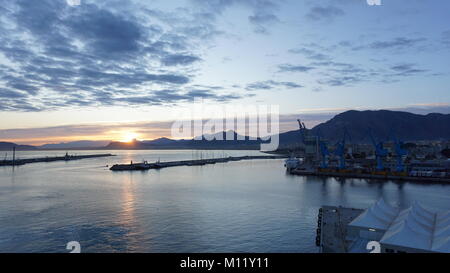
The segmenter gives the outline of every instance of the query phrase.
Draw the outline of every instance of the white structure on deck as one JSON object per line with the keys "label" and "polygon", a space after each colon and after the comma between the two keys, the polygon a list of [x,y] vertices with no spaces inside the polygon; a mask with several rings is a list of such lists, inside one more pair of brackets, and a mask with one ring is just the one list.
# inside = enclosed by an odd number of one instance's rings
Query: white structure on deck
{"label": "white structure on deck", "polygon": [[381,199],[371,207],[366,210],[349,224],[347,227],[347,233],[350,240],[359,238],[378,241],[381,239],[399,212],[399,210],[391,206],[384,201],[384,199]]}
{"label": "white structure on deck", "polygon": [[[392,253],[395,252],[406,252],[410,253],[419,252],[439,252],[450,253],[450,211],[440,212],[434,212],[427,209],[416,201],[410,208],[401,211],[397,208],[390,206],[381,198],[377,203],[365,211],[348,225],[347,230],[347,239],[354,242],[354,247],[364,245],[360,242],[376,241],[380,242],[382,252]],[[350,250],[356,253],[356,249]]]}

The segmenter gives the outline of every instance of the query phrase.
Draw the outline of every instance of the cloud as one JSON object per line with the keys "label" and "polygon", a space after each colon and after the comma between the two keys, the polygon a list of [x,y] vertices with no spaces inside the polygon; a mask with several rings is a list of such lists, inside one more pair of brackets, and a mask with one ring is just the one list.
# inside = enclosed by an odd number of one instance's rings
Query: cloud
{"label": "cloud", "polygon": [[363,81],[363,78],[356,76],[333,76],[333,77],[326,79],[318,80],[318,83],[323,85],[334,86],[349,86],[359,82]]}
{"label": "cloud", "polygon": [[319,61],[323,61],[333,59],[328,55],[321,52],[324,51],[328,51],[327,49],[314,43],[310,43],[312,44],[303,44],[302,47],[292,49],[288,50],[289,53],[296,54],[300,54],[311,60]]}
{"label": "cloud", "polygon": [[416,64],[404,63],[390,66],[389,69],[381,69],[365,68],[359,65],[347,63],[333,62],[323,62],[321,63],[311,63],[317,67],[321,66],[326,68],[321,79],[317,81],[320,85],[335,86],[352,86],[358,83],[371,81],[381,83],[390,83],[399,81],[403,77],[407,77],[422,74],[426,75],[430,70],[418,68]]}
{"label": "cloud", "polygon": [[355,45],[355,44],[348,41],[343,41],[338,44],[341,46],[350,48],[355,51],[366,49],[379,50],[400,50],[413,49],[427,41],[427,39],[422,37],[418,38],[397,37],[388,40],[378,41],[374,41],[370,43],[366,44]]}
{"label": "cloud", "polygon": [[308,13],[307,12],[306,18],[312,21],[327,21],[329,22],[333,20],[337,17],[345,15],[345,12],[339,8],[332,6],[325,6],[327,7],[320,6],[316,6],[312,8],[311,8]]}
{"label": "cloud", "polygon": [[[320,79],[316,82],[321,85],[332,86],[350,86],[369,79],[373,77],[371,73],[360,66],[355,64],[334,61],[332,55],[323,54],[322,51],[331,52],[336,47],[328,47],[314,43],[307,44],[303,44],[297,48],[291,49],[287,52],[294,54],[301,54],[312,62],[308,63],[310,64],[297,66],[288,64],[279,65],[278,68],[280,72],[307,72],[314,69],[315,71],[315,75],[319,75]],[[321,87],[315,87],[314,90],[321,90]]]}
{"label": "cloud", "polygon": [[199,57],[195,56],[188,55],[174,54],[175,55],[170,55],[166,56],[162,59],[162,63],[167,66],[185,65],[189,65],[193,63],[201,60]]}
{"label": "cloud", "polygon": [[403,63],[405,64],[400,64],[392,66],[391,67],[392,70],[396,72],[396,75],[403,76],[411,76],[417,74],[428,72],[428,70],[416,68],[416,65],[411,63]]}
{"label": "cloud", "polygon": [[35,144],[42,144],[66,141],[89,140],[95,140],[100,138],[106,140],[114,140],[113,137],[121,137],[119,132],[128,131],[133,131],[151,138],[170,136],[170,131],[173,121],[165,122],[156,121],[154,122],[143,122],[121,123],[86,124],[79,124],[60,126],[19,129],[12,129],[0,130],[0,137],[5,140],[22,143]]}
{"label": "cloud", "polygon": [[314,67],[310,66],[295,65],[287,64],[282,64],[278,66],[279,70],[279,72],[307,72],[314,69]]}
{"label": "cloud", "polygon": [[372,49],[390,49],[392,48],[397,49],[408,48],[416,45],[427,40],[424,38],[416,38],[414,39],[402,37],[398,37],[396,38],[391,40],[383,41],[377,41],[370,44],[369,43],[369,47]]}
{"label": "cloud", "polygon": [[338,62],[330,61],[325,61],[323,62],[315,62],[311,63],[312,66],[319,67],[325,67],[331,72],[335,72],[345,74],[349,74],[364,73],[367,71],[357,65],[349,63]]}
{"label": "cloud", "polygon": [[140,42],[145,41],[145,35],[150,35],[137,21],[133,21],[118,14],[115,14],[110,11],[101,9],[95,6],[85,9],[81,9],[79,13],[69,16],[66,24],[70,32],[85,43],[85,47],[89,50],[86,52],[98,56],[113,56],[115,57],[123,54],[139,52],[141,48]]}
{"label": "cloud", "polygon": [[[195,75],[196,65],[202,58],[195,53],[220,33],[212,23],[210,16],[196,13],[186,9],[174,13],[152,10],[128,0],[121,1],[121,5],[86,2],[79,6],[71,7],[63,0],[47,0],[33,1],[20,0],[5,3],[0,14],[0,56],[4,56],[7,61],[1,64],[0,84],[9,89],[0,93],[3,100],[1,111],[39,111],[81,106],[104,106],[133,104],[150,105],[155,104],[174,103],[188,99],[186,95],[175,96],[174,94],[186,94]],[[223,94],[216,96],[210,95],[209,98],[221,101],[238,97],[232,94]],[[164,96],[160,95],[168,90],[176,90]]]}
{"label": "cloud", "polygon": [[[384,59],[384,66],[382,67],[368,63],[353,63],[338,61],[341,49],[356,48],[359,50],[363,48],[369,48],[369,46],[357,47],[350,41],[342,41],[338,43],[330,46],[321,44],[311,43],[305,43],[296,48],[291,49],[287,51],[292,54],[301,54],[310,62],[303,65],[282,64],[278,66],[278,72],[307,72],[314,69],[314,75],[319,78],[316,82],[322,86],[329,86],[333,87],[344,86],[354,86],[359,83],[368,82],[387,83],[398,82],[401,78],[420,74],[439,75],[438,73],[431,74],[429,70],[418,68],[416,64],[401,64],[393,65]],[[404,46],[422,43],[422,39],[408,39],[404,38],[385,41],[376,43],[378,48],[400,48]],[[321,90],[321,87],[315,86],[312,90]],[[330,51],[330,55],[321,53]]]}
{"label": "cloud", "polygon": [[450,47],[450,30],[443,32],[442,35],[442,41],[445,46]]}
{"label": "cloud", "polygon": [[303,86],[299,84],[292,82],[282,82],[270,80],[266,81],[262,81],[253,83],[247,85],[246,90],[269,90],[283,88],[291,89],[298,88],[302,88]]}
{"label": "cloud", "polygon": [[24,98],[27,96],[24,93],[11,90],[6,89],[4,88],[0,88],[0,96],[1,98],[12,99],[17,99]]}
{"label": "cloud", "polygon": [[6,85],[11,88],[13,88],[20,91],[24,91],[28,93],[29,94],[34,95],[38,93],[39,90],[40,89],[34,86],[26,80],[22,78],[18,77],[8,76],[4,76],[6,77],[1,77],[6,81]]}
{"label": "cloud", "polygon": [[272,14],[260,13],[262,14],[257,14],[250,16],[249,15],[249,20],[254,26],[254,31],[257,33],[267,34],[268,32],[267,26],[272,24],[279,23],[280,21],[276,15]]}
{"label": "cloud", "polygon": [[247,8],[252,11],[252,15],[248,16],[249,23],[253,25],[255,33],[262,34],[268,34],[269,30],[267,29],[272,25],[280,22],[279,18],[277,17],[276,13],[279,9],[279,1],[265,0],[195,0],[190,0],[200,8],[215,18],[215,16],[223,14],[224,11],[234,6],[239,6]]}

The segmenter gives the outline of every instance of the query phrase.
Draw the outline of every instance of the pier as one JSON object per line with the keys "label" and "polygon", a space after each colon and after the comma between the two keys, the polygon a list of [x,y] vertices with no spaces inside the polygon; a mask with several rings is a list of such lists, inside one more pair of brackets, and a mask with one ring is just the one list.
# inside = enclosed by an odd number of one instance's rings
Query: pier
{"label": "pier", "polygon": [[115,156],[111,154],[105,154],[83,155],[70,155],[66,154],[65,156],[49,157],[38,158],[20,159],[13,158],[13,160],[6,160],[0,161],[0,166],[16,166],[34,163],[50,162],[61,161],[69,161],[85,159],[94,158],[106,157]]}
{"label": "pier", "polygon": [[319,209],[318,220],[318,225],[316,235],[316,245],[320,247],[320,253],[348,253],[352,242],[347,239],[347,225],[362,213],[365,210],[359,209],[330,206],[324,206]]}
{"label": "pier", "polygon": [[149,163],[145,161],[142,163],[118,164],[112,166],[109,170],[116,171],[133,171],[142,170],[159,169],[171,167],[188,166],[200,166],[213,164],[220,163],[226,163],[232,161],[252,160],[263,159],[281,159],[286,158],[286,156],[272,155],[266,156],[245,156],[237,157],[215,158],[209,159],[189,160],[179,161],[165,162],[161,162]]}
{"label": "pier", "polygon": [[393,181],[418,182],[445,183],[450,183],[450,178],[446,177],[434,177],[414,176],[406,175],[382,174],[359,173],[353,172],[326,172],[315,170],[311,170],[293,169],[288,172],[293,175],[312,176],[324,177],[343,178],[366,179]]}

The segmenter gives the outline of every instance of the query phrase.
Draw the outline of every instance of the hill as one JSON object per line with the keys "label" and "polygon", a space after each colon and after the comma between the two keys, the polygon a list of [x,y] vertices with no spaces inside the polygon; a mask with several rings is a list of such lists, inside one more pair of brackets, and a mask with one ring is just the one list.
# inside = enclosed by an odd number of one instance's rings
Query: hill
{"label": "hill", "polygon": [[[260,139],[254,140],[250,140],[249,137],[239,135],[235,132],[229,131],[228,134],[232,134],[234,140],[229,140],[223,141],[218,139],[222,138],[224,140],[226,139],[227,132],[222,132],[212,135],[203,135],[201,139],[197,140],[190,139],[188,140],[174,140],[166,138],[161,138],[149,141],[140,141],[136,140],[130,143],[118,142],[112,142],[104,148],[107,149],[220,149],[247,149],[251,150],[260,148],[261,141]],[[211,141],[215,137],[217,138]]]}
{"label": "hill", "polygon": [[28,145],[19,145],[14,143],[6,142],[0,142],[0,150],[3,151],[10,151],[14,148],[12,147],[16,147],[16,150],[20,151],[21,150],[34,150],[38,149],[34,146]]}
{"label": "hill", "polygon": [[49,150],[54,149],[80,149],[87,148],[85,149],[103,147],[109,143],[109,141],[93,141],[84,140],[80,141],[77,141],[64,143],[52,144],[47,144],[39,146],[36,148]]}
{"label": "hill", "polygon": [[393,133],[398,138],[404,141],[431,140],[450,140],[450,115],[434,113],[425,115],[420,115],[406,112],[382,110],[376,111],[356,111],[352,110],[337,115],[327,122],[318,125],[311,130],[313,134],[319,133],[327,139],[336,140],[343,137],[344,128],[347,128],[353,142],[369,142],[368,129],[370,129],[375,138],[382,140],[386,140],[391,138]]}
{"label": "hill", "polygon": [[[332,142],[337,141],[343,137],[345,127],[349,133],[353,143],[370,143],[369,128],[376,140],[392,140],[392,135],[403,141],[434,140],[450,140],[450,115],[434,113],[426,115],[421,115],[405,112],[384,110],[372,111],[359,111],[351,110],[337,115],[328,121],[320,124],[310,130],[311,134],[316,135],[320,135],[324,138]],[[152,141],[148,141],[129,143],[113,142],[106,146],[107,149],[259,149],[261,143],[260,139],[251,141],[247,136],[244,141],[220,141],[216,140],[212,141],[207,141],[204,135],[200,141],[188,140],[173,140],[166,138],[157,139]],[[295,130],[280,134],[280,147],[299,146],[301,139],[301,135],[299,130]],[[221,132],[223,135],[224,139],[226,132]],[[236,140],[237,134],[233,132]]]}

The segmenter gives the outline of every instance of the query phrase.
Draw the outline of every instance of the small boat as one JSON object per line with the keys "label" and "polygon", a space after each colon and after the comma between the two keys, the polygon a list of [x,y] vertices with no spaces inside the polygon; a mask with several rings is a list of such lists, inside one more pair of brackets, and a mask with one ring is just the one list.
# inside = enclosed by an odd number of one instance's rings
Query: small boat
{"label": "small boat", "polygon": [[288,172],[289,171],[293,169],[295,169],[299,167],[301,162],[300,161],[299,159],[294,157],[291,157],[287,159],[286,158],[284,166],[287,168]]}

